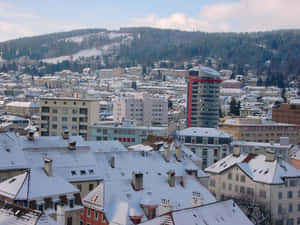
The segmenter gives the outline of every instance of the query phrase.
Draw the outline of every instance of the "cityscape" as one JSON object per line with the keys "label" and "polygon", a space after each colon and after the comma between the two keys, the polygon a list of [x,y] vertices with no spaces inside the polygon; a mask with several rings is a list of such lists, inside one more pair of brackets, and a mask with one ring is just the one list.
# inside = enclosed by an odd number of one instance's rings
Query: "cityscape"
{"label": "cityscape", "polygon": [[[136,3],[130,10],[125,2],[103,3],[103,15],[71,14],[85,10],[94,13],[101,3],[75,3],[71,6],[65,3],[45,3],[30,1],[25,6],[22,1],[14,3],[0,0],[0,59],[0,225],[254,225],[300,225],[300,25],[293,19],[300,14],[300,4],[296,1],[267,0],[257,8],[258,0],[191,1],[191,5],[183,7],[182,3],[167,1],[150,14],[149,3]],[[113,20],[110,15],[117,9],[122,12]],[[210,12],[219,14],[212,20]],[[193,14],[196,9],[201,13],[197,16]],[[91,19],[99,19],[99,23]]]}

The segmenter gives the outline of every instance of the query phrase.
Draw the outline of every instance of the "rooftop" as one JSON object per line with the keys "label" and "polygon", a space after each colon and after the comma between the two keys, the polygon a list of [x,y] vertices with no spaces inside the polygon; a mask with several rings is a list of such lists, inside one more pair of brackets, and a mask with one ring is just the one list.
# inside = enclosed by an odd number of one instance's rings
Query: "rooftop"
{"label": "rooftop", "polygon": [[213,128],[208,128],[194,127],[190,127],[192,128],[187,128],[183,130],[178,131],[176,132],[177,136],[192,136],[209,137],[219,137],[228,138],[232,137],[232,135],[220,130]]}

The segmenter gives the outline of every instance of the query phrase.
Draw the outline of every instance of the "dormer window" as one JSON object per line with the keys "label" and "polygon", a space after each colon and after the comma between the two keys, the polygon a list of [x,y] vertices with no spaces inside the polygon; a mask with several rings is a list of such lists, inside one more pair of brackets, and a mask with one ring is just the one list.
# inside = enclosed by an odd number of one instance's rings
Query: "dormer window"
{"label": "dormer window", "polygon": [[86,173],[86,171],[85,170],[81,170],[80,173],[81,175],[85,175]]}
{"label": "dormer window", "polygon": [[74,171],[71,171],[72,176],[76,175],[76,171],[72,170]]}

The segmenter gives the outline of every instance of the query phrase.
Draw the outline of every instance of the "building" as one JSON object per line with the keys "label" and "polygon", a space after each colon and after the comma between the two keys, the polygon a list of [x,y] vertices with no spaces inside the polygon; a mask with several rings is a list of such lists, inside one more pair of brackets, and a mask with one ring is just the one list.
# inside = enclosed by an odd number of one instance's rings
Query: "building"
{"label": "building", "polygon": [[202,66],[199,67],[199,68],[189,71],[188,85],[188,89],[187,112],[187,127],[217,127],[218,125],[219,114],[220,106],[219,102],[220,86],[221,81],[220,78],[220,74],[216,71],[212,69]]}
{"label": "building", "polygon": [[245,118],[240,118],[228,119],[218,128],[224,131],[233,135],[235,141],[260,142],[267,142],[272,143],[270,142],[280,143],[280,137],[289,137],[289,144],[298,144],[299,140],[299,131],[300,127],[296,125],[292,124],[279,123],[267,121],[263,121],[262,119],[255,117],[249,117]]}
{"label": "building", "polygon": [[192,127],[176,132],[176,136],[180,143],[181,143],[186,147],[190,149],[194,154],[202,159],[202,169],[203,169],[212,164],[225,157],[232,152],[233,147],[230,145],[233,140],[233,136],[223,131],[218,130],[214,128],[200,128]]}
{"label": "building", "polygon": [[204,204],[212,203],[216,200],[201,182],[207,181],[208,176],[196,166],[180,149],[173,145],[165,145],[162,151],[143,152],[139,151],[131,151],[114,153],[96,154],[95,156],[101,171],[106,175],[96,188],[83,198],[84,211],[81,217],[83,225],[104,225],[112,224],[125,225],[138,224],[171,211],[198,206]]}
{"label": "building", "polygon": [[3,225],[56,225],[60,225],[57,223],[52,219],[48,216],[39,211],[30,209],[15,204],[11,204],[3,201],[0,201],[0,224]]}
{"label": "building", "polygon": [[30,117],[34,115],[39,115],[40,111],[40,103],[38,102],[10,102],[6,104],[6,112],[9,114],[15,115],[23,117]]}
{"label": "building", "polygon": [[65,98],[40,98],[40,119],[41,117],[40,126],[40,136],[57,136],[62,135],[63,131],[68,130],[72,136],[80,135],[84,138],[87,138],[88,126],[96,123],[99,119],[99,101],[92,99]]}
{"label": "building", "polygon": [[238,148],[241,153],[246,153],[263,154],[267,151],[270,150],[274,152],[276,158],[279,158],[284,160],[288,162],[290,161],[290,156],[292,152],[293,146],[294,145],[289,144],[289,139],[286,137],[281,137],[280,139],[280,143],[271,143],[253,142],[239,141],[235,141],[231,142],[231,144],[234,148]]}
{"label": "building", "polygon": [[299,201],[300,185],[300,170],[298,170],[285,161],[276,159],[274,152],[268,151],[264,154],[241,154],[236,148],[234,153],[228,156],[207,168],[205,171],[210,174],[209,186],[209,190],[214,193],[217,199],[233,198],[242,205],[248,208],[250,207],[257,208],[262,215],[266,216],[270,215],[271,219],[271,224],[296,224],[300,222],[300,217],[299,213],[300,205]]}
{"label": "building", "polygon": [[125,94],[118,97],[114,100],[113,113],[115,123],[116,122],[121,122],[125,119],[126,120],[136,120],[138,125],[143,125],[147,126],[153,124],[168,124],[168,102],[166,99],[159,97],[148,96],[141,93],[137,93],[135,94]]}
{"label": "building", "polygon": [[196,207],[173,211],[161,216],[145,222],[140,225],[160,225],[164,224],[173,225],[186,225],[188,220],[190,224],[198,224],[213,225],[217,224],[222,225],[254,225],[247,217],[234,201],[230,200],[225,201],[217,202],[214,203],[203,205]]}
{"label": "building", "polygon": [[296,101],[295,101],[289,104],[285,103],[280,104],[280,106],[274,107],[272,109],[272,120],[277,122],[282,123],[296,124],[300,125],[300,100]]}
{"label": "building", "polygon": [[0,200],[30,208],[31,209],[40,211],[58,221],[60,216],[58,206],[63,205],[63,214],[64,224],[68,225],[79,224],[79,215],[83,208],[81,202],[79,190],[59,176],[54,176],[52,172],[52,161],[45,157],[44,164],[44,168],[36,168],[22,174],[13,177],[0,183]]}
{"label": "building", "polygon": [[168,136],[168,127],[154,127],[140,126],[136,126],[136,123],[133,121],[124,121],[120,126],[116,123],[112,125],[99,125],[89,126],[88,139],[91,140],[117,140],[121,142],[125,146],[141,144],[147,139],[148,135],[161,136]]}

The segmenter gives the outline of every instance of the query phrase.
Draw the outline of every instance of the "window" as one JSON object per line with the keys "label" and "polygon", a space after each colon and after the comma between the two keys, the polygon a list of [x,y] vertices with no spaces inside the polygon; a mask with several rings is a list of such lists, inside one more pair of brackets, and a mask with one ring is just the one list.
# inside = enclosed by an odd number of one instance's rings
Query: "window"
{"label": "window", "polygon": [[95,212],[95,220],[98,220],[98,212]]}
{"label": "window", "polygon": [[72,217],[68,217],[67,220],[67,225],[72,225],[73,224],[72,221]]}
{"label": "window", "polygon": [[266,198],[266,191],[262,190],[260,190],[259,195],[259,197],[264,198]]}
{"label": "window", "polygon": [[42,107],[41,111],[44,113],[49,113],[49,107]]}
{"label": "window", "polygon": [[297,211],[300,212],[300,203],[298,203],[297,207]]}
{"label": "window", "polygon": [[94,184],[89,184],[89,191],[93,190],[94,188]]}
{"label": "window", "polygon": [[293,193],[294,192],[290,191],[288,193],[288,198],[293,198]]}
{"label": "window", "polygon": [[242,186],[240,186],[240,193],[244,194],[245,192],[245,188]]}
{"label": "window", "polygon": [[282,192],[279,192],[278,195],[278,199],[282,199]]}
{"label": "window", "polygon": [[235,176],[237,182],[238,180],[239,182],[239,174],[236,174],[236,178]]}
{"label": "window", "polygon": [[87,209],[87,215],[89,218],[91,214],[90,209]]}
{"label": "window", "polygon": [[300,217],[298,217],[297,220],[297,225],[300,225]]}
{"label": "window", "polygon": [[69,121],[68,120],[68,118],[66,117],[62,117],[62,121],[65,122]]}
{"label": "window", "polygon": [[55,114],[59,111],[56,109],[52,109],[52,113],[56,113]]}
{"label": "window", "polygon": [[293,187],[297,186],[297,180],[290,180],[290,186]]}
{"label": "window", "polygon": [[77,109],[73,109],[72,112],[72,114],[77,114],[78,110]]}
{"label": "window", "polygon": [[254,189],[252,188],[247,188],[247,195],[250,196],[254,196]]}
{"label": "window", "polygon": [[238,192],[239,190],[239,189],[238,185],[235,185],[235,192]]}
{"label": "window", "polygon": [[57,129],[57,124],[52,124],[52,128],[55,129]]}
{"label": "window", "polygon": [[52,119],[52,121],[57,121],[57,117],[55,116],[53,116]]}
{"label": "window", "polygon": [[243,182],[244,184],[245,180],[245,176],[243,174],[241,177],[241,182]]}
{"label": "window", "polygon": [[210,181],[210,185],[211,187],[215,187],[215,183],[216,184],[214,179],[211,179]]}
{"label": "window", "polygon": [[277,209],[278,213],[278,214],[282,214],[282,207],[280,203],[278,206],[278,211]]}
{"label": "window", "polygon": [[81,191],[81,187],[82,189],[81,184],[78,184],[77,187],[79,190],[80,191]]}
{"label": "window", "polygon": [[294,204],[290,203],[288,209],[289,212],[293,212],[293,205]]}
{"label": "window", "polygon": [[228,187],[228,188],[231,192],[232,188],[232,184],[229,184]]}
{"label": "window", "polygon": [[67,115],[68,113],[68,109],[63,109],[62,112],[63,114]]}
{"label": "window", "polygon": [[73,208],[74,206],[74,201],[72,200],[70,200],[69,203],[70,208]]}
{"label": "window", "polygon": [[231,180],[232,178],[232,173],[229,172],[228,175],[228,179]]}
{"label": "window", "polygon": [[287,225],[294,225],[294,220],[295,219],[291,218],[287,220]]}
{"label": "window", "polygon": [[72,120],[72,122],[77,122],[77,118],[75,117],[73,117]]}

